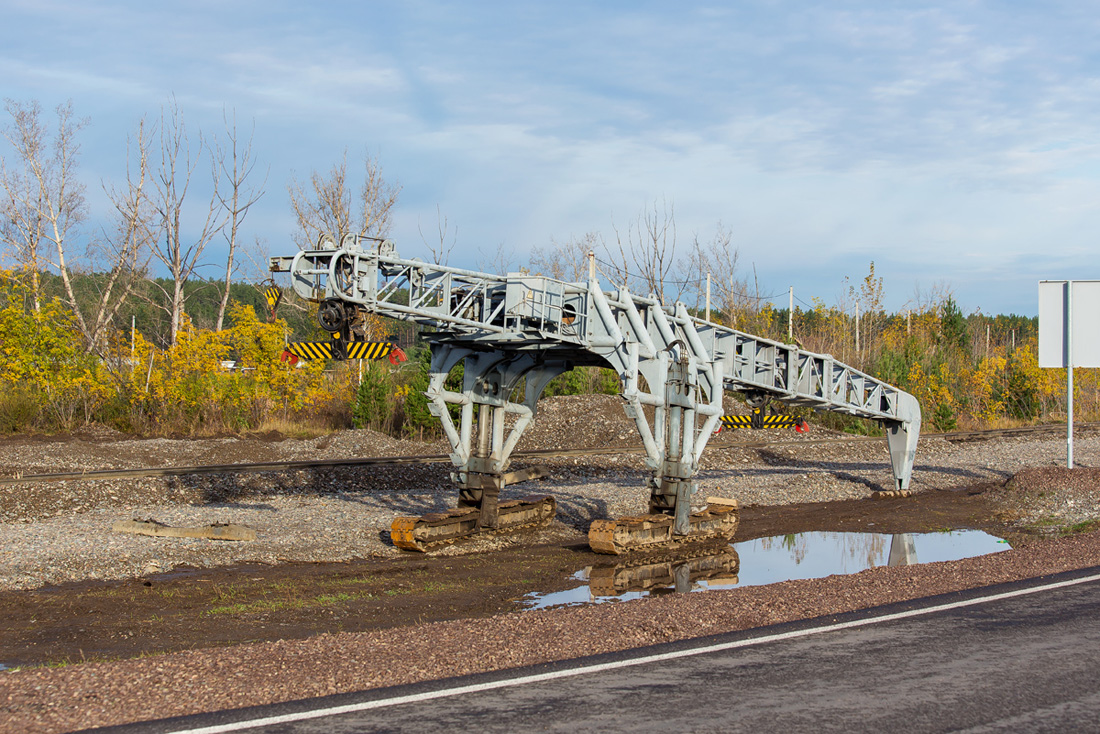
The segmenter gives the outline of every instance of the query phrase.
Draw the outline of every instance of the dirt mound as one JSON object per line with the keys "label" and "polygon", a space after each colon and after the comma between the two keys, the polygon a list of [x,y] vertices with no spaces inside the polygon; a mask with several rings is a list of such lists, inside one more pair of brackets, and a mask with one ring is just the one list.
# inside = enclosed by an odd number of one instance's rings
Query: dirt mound
{"label": "dirt mound", "polygon": [[1081,529],[1080,526],[1100,521],[1100,468],[1086,467],[1051,467],[1028,467],[1019,471],[1007,482],[1001,494],[1002,517],[1018,525],[1028,525],[1053,532]]}
{"label": "dirt mound", "polygon": [[516,450],[520,451],[542,449],[564,449],[598,447],[625,447],[638,446],[641,442],[634,422],[627,418],[623,408],[624,402],[621,397],[608,395],[581,395],[577,396],[556,396],[540,400],[534,422],[525,432]]}

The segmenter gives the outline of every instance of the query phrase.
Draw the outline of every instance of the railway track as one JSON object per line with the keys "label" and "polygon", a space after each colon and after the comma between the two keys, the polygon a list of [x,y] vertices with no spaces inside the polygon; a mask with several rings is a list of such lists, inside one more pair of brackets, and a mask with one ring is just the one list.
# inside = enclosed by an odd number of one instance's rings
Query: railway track
{"label": "railway track", "polygon": [[[169,467],[153,467],[19,475],[0,477],[0,486],[29,483],[128,478],[164,477],[205,474],[279,472],[306,469],[367,466],[393,466],[407,464],[449,463],[450,459],[446,454],[266,462]],[[979,431],[961,431],[925,434],[924,439],[938,438],[954,442],[978,441],[1009,437],[1027,437],[1065,435],[1065,424],[1055,424]],[[716,451],[740,448],[755,449],[796,444],[800,446],[873,441],[882,442],[882,436],[844,436],[837,437],[790,440],[747,440],[712,442],[705,451]],[[643,454],[643,447],[601,447],[597,448],[534,450],[514,453],[514,458],[526,459]],[[1095,430],[1098,423],[1075,424],[1075,432],[1081,433]]]}

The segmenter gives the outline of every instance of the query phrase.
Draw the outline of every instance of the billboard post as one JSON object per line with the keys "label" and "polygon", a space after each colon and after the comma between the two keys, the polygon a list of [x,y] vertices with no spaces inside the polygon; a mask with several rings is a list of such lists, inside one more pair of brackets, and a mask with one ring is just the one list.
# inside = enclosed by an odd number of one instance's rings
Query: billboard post
{"label": "billboard post", "polygon": [[1073,281],[1068,281],[1065,290],[1065,331],[1067,374],[1067,468],[1072,469],[1074,464],[1073,457],[1073,425],[1074,421],[1073,404],[1074,395],[1073,384],[1073,375],[1074,359],[1072,339],[1073,326],[1072,311]]}
{"label": "billboard post", "polygon": [[1100,367],[1100,339],[1095,337],[1100,319],[1100,281],[1094,280],[1039,281],[1039,367],[1044,368],[1067,368],[1067,467],[1073,468],[1073,436],[1074,408],[1073,367]]}

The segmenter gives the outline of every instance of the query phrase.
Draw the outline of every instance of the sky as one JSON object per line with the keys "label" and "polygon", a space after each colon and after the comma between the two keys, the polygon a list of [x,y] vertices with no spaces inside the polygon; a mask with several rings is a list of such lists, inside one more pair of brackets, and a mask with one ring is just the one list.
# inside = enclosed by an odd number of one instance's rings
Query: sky
{"label": "sky", "polygon": [[731,232],[743,273],[784,308],[790,286],[802,307],[817,298],[833,304],[875,264],[890,311],[913,307],[935,292],[950,291],[964,312],[1037,314],[1037,280],[1100,278],[1095,258],[1100,220],[1100,8],[1080,2],[727,2],[357,2],[0,0],[0,97],[51,108],[68,100],[88,123],[81,133],[81,176],[94,217],[108,209],[103,187],[124,181],[126,142],[143,116],[154,120],[174,98],[190,131],[219,134],[227,111],[251,134],[266,193],[245,221],[244,238],[259,238],[273,255],[295,252],[287,182],[327,170],[347,152],[351,166],[370,154],[402,189],[390,234],[402,255],[424,257],[442,214],[454,231],[453,265],[476,269],[505,252],[513,267],[527,264],[531,250],[594,232],[613,242],[646,207],[672,205],[683,257],[693,237],[710,239],[720,224]]}

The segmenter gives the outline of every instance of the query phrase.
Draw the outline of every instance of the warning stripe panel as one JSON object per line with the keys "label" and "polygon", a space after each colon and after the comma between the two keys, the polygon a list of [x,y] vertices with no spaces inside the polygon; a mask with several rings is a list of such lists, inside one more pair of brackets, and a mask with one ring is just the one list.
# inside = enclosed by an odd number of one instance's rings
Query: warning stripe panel
{"label": "warning stripe panel", "polygon": [[264,296],[270,308],[274,308],[281,296],[281,289],[276,286],[269,286],[264,291]]}
{"label": "warning stripe panel", "polygon": [[387,342],[350,342],[346,344],[347,350],[347,358],[352,359],[379,359],[387,356],[392,350],[394,345]]}
{"label": "warning stripe panel", "polygon": [[[346,359],[380,359],[389,355],[395,347],[392,343],[380,342],[353,341],[344,343]],[[342,358],[337,353],[336,346],[339,342],[291,342],[287,347],[287,351],[302,358],[309,359],[327,359]]]}
{"label": "warning stripe panel", "polygon": [[291,342],[287,347],[286,351],[305,359],[331,359],[333,355],[332,342]]}
{"label": "warning stripe panel", "polygon": [[[761,427],[768,428],[782,428],[793,427],[798,423],[798,419],[793,416],[783,415],[768,415],[759,417]],[[720,422],[724,425],[731,428],[742,427],[752,427],[753,421],[753,415],[729,415],[720,417]]]}

